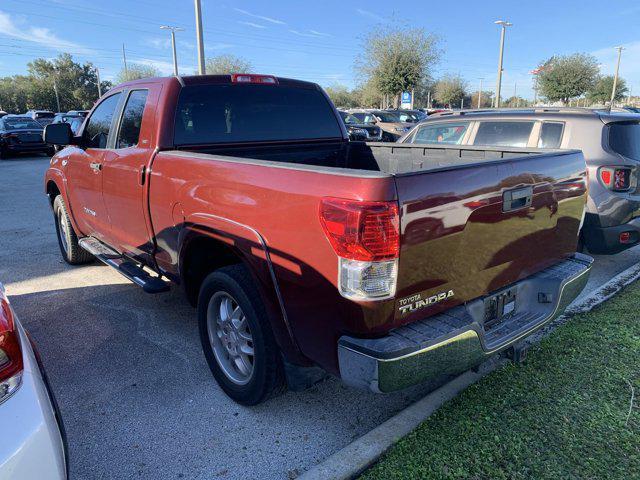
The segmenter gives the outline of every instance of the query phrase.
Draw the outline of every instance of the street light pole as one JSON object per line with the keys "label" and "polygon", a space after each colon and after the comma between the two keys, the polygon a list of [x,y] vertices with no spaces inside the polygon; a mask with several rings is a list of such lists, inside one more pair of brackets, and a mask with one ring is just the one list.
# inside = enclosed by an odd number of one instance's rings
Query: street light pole
{"label": "street light pole", "polygon": [[496,24],[501,26],[500,48],[499,55],[499,59],[497,81],[496,89],[495,108],[500,108],[500,95],[503,65],[504,43],[505,41],[506,27],[512,26],[513,24],[507,21],[499,20],[494,22]]}
{"label": "street light pole", "polygon": [[178,69],[177,54],[176,50],[175,31],[183,31],[183,28],[165,25],[164,25],[159,28],[166,30],[170,30],[173,56],[174,75],[177,76],[179,75]]}
{"label": "street light pole", "polygon": [[102,96],[101,89],[101,82],[99,68],[96,67],[97,84],[98,92],[98,99]]}
{"label": "street light pole", "polygon": [[196,33],[197,39],[198,63],[199,74],[202,75],[206,74],[205,58],[204,53],[204,47],[202,25],[201,0],[194,0],[195,4]]}
{"label": "street light pole", "polygon": [[610,107],[613,107],[615,99],[616,92],[618,81],[620,63],[622,50],[624,50],[624,47],[620,46],[616,47],[618,51],[618,55],[616,68],[613,85],[610,103]]}
{"label": "street light pole", "polygon": [[125,76],[128,80],[128,70],[126,56],[125,48],[125,44],[123,42],[122,47],[122,51],[124,68]]}

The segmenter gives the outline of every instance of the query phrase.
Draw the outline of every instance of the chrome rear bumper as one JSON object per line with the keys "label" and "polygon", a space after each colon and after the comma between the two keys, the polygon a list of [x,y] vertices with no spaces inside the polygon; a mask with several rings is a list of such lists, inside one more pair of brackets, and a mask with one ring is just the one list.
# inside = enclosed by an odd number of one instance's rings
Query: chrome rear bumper
{"label": "chrome rear bumper", "polygon": [[498,324],[489,329],[484,328],[485,298],[491,298],[493,294],[393,331],[385,337],[373,339],[364,339],[347,336],[340,337],[338,344],[338,355],[341,378],[351,386],[370,389],[376,392],[389,392],[398,390],[445,375],[459,374],[481,363],[492,355],[505,349],[533,333],[549,322],[558,317],[583,289],[588,280],[593,258],[577,253],[573,257],[531,276],[509,287],[517,290],[515,310]]}

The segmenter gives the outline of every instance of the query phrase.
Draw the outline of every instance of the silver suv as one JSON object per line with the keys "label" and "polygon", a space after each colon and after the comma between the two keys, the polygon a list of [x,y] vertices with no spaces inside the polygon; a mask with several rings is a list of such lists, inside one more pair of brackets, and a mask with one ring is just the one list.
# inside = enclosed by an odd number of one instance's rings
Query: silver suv
{"label": "silver suv", "polygon": [[589,195],[584,223],[581,233],[581,242],[591,253],[606,254],[618,253],[640,242],[640,187],[637,182],[640,177],[640,114],[613,112],[573,108],[542,108],[524,110],[475,110],[442,113],[433,115],[416,126],[398,141],[402,143],[449,144],[462,145],[522,147],[548,149],[566,148],[582,150],[588,167],[589,183]]}

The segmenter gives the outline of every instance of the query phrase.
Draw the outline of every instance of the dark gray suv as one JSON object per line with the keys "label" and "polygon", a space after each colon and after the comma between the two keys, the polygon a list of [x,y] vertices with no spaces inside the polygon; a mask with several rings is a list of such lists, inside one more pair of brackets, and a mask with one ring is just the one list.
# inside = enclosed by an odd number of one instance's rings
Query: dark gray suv
{"label": "dark gray suv", "polygon": [[416,126],[398,141],[404,143],[446,144],[464,145],[520,147],[548,149],[566,148],[582,150],[588,167],[589,183],[589,195],[584,223],[581,232],[581,240],[590,252],[601,254],[617,253],[640,242],[640,188],[638,180],[640,176],[640,115],[636,114],[573,108],[540,108],[524,110],[473,110],[435,114]]}

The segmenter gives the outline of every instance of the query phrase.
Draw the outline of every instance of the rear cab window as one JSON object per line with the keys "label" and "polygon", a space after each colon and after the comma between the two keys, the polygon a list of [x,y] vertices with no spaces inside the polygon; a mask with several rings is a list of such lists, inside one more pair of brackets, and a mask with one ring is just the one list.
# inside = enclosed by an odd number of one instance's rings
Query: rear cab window
{"label": "rear cab window", "polygon": [[527,147],[535,121],[480,121],[478,128],[473,144],[483,146],[498,146],[521,147]]}
{"label": "rear cab window", "polygon": [[619,122],[609,124],[609,147],[615,152],[630,159],[636,160],[640,160],[640,123],[636,122]]}
{"label": "rear cab window", "polygon": [[416,132],[413,136],[411,143],[440,144],[458,145],[462,143],[465,135],[469,127],[469,122],[450,122],[452,123],[429,124],[418,127]]}
{"label": "rear cab window", "polygon": [[183,87],[179,97],[176,113],[174,140],[175,145],[202,145],[241,142],[260,142],[342,138],[342,131],[331,105],[322,92],[314,88],[279,85],[274,86],[246,84],[247,85],[197,85]]}

